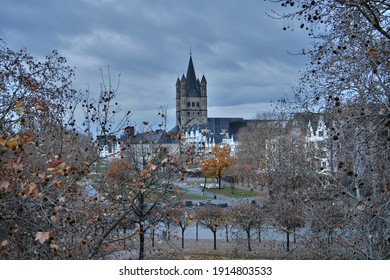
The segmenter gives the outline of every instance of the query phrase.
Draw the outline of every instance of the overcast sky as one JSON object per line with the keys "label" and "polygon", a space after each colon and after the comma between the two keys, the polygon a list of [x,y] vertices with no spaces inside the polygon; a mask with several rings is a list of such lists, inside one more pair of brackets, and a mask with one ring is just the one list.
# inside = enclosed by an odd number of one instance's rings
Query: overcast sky
{"label": "overcast sky", "polygon": [[296,85],[300,70],[304,69],[305,57],[290,54],[297,53],[308,46],[306,35],[297,31],[293,32],[283,31],[284,21],[270,18],[266,13],[279,6],[259,0],[85,0],[1,0],[0,15],[0,38],[4,39],[8,47],[16,50],[25,47],[35,58],[43,58],[54,49],[67,58],[69,65],[76,67],[76,75],[75,88],[81,90],[89,89],[98,94],[100,79],[99,69],[110,66],[112,76],[121,75],[118,99],[123,111],[132,110],[134,123],[138,124],[145,120],[153,122],[156,118],[160,105],[169,105],[168,128],[173,127],[175,119],[175,85],[177,78],[186,73],[191,49],[196,75],[200,78],[204,74],[208,83],[208,117],[240,117],[251,119],[259,112],[271,110],[270,103],[292,92],[292,87]]}

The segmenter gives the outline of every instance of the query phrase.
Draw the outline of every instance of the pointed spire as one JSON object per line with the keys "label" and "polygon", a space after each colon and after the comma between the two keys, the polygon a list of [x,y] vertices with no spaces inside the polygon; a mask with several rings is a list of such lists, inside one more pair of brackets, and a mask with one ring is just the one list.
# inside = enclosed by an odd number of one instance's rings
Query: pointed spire
{"label": "pointed spire", "polygon": [[203,84],[207,84],[207,82],[205,76],[203,75],[201,79],[201,83]]}
{"label": "pointed spire", "polygon": [[186,79],[187,83],[186,82],[187,90],[187,96],[200,96],[200,94],[199,90],[197,86],[197,79],[195,73],[194,67],[192,59],[192,55],[190,54],[189,64],[188,66]]}

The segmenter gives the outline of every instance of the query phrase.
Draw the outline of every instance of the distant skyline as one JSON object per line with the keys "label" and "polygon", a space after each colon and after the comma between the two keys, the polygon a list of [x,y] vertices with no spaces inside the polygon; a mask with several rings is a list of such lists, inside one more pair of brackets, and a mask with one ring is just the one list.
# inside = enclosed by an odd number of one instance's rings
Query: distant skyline
{"label": "distant skyline", "polygon": [[90,89],[91,94],[99,94],[100,74],[100,67],[104,72],[109,65],[113,79],[121,73],[121,82],[118,93],[118,102],[124,112],[129,110],[133,112],[132,121],[136,125],[146,121],[153,122],[158,120],[157,115],[160,105],[168,105],[168,130],[175,125],[175,85],[177,78],[186,72],[191,51],[197,77],[205,75],[208,83],[208,117],[242,117],[248,119],[254,118],[257,113],[272,110],[270,103],[292,93],[292,87],[296,85],[301,71],[305,68],[305,57],[289,53],[298,53],[309,46],[306,34],[298,29],[294,32],[283,31],[284,21],[273,19],[265,14],[280,7],[264,1],[254,0],[235,1],[231,0],[202,1],[176,0],[155,1],[149,0],[73,0],[67,1],[45,0],[2,0],[0,14],[0,37],[6,42],[8,47],[16,50],[24,47],[36,58],[43,58],[54,49],[67,58],[68,65],[76,68],[75,89],[80,90]]}

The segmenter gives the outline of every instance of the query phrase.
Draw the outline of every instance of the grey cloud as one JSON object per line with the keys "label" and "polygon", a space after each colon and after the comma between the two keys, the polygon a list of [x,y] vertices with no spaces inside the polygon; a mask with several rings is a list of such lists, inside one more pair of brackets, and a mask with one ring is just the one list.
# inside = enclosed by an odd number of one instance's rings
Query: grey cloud
{"label": "grey cloud", "polygon": [[[221,112],[225,108],[248,115],[248,110],[265,108],[269,101],[282,97],[295,84],[298,77],[298,70],[304,68],[304,58],[288,55],[287,51],[296,52],[308,46],[305,34],[298,32],[282,32],[283,22],[272,19],[264,14],[275,6],[265,2],[256,0],[235,1],[231,0],[210,1],[170,0],[161,1],[141,0],[124,1],[118,0],[78,0],[64,1],[42,0],[38,1],[4,0],[0,13],[0,35],[14,50],[25,46],[34,56],[42,57],[56,47],[62,55],[67,57],[70,65],[76,66],[77,79],[74,86],[83,89],[89,88],[94,92],[98,92],[100,80],[99,68],[104,68],[109,65],[114,76],[121,72],[121,82],[118,99],[123,108],[134,111],[134,122],[147,119],[147,115],[157,111],[160,104],[168,104],[170,111],[174,113],[176,79],[186,72],[191,47],[197,76],[205,75],[208,82],[210,112]],[[258,106],[251,106],[247,104],[261,104]]]}

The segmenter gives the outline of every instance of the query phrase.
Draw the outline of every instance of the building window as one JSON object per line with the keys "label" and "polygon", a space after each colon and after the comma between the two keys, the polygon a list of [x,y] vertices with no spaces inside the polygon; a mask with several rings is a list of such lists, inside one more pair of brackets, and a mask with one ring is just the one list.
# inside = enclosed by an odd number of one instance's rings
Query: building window
{"label": "building window", "polygon": [[198,102],[196,102],[196,107],[200,107],[200,103]]}
{"label": "building window", "polygon": [[190,102],[187,102],[187,107],[190,107]]}
{"label": "building window", "polygon": [[192,102],[192,107],[195,107],[195,102]]}

